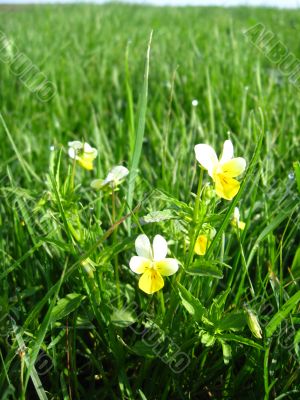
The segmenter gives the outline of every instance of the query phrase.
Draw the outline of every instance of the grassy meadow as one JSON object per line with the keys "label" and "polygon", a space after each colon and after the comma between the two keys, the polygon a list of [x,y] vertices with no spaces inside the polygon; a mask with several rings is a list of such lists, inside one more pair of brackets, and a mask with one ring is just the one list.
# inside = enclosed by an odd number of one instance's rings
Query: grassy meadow
{"label": "grassy meadow", "polygon": [[[300,91],[263,52],[251,44],[244,32],[259,23],[273,32],[295,58],[299,57],[300,11],[239,8],[157,8],[115,5],[0,6],[0,30],[10,44],[0,50],[0,391],[2,400],[87,399],[182,400],[195,399],[300,399],[300,295],[299,198],[300,182],[299,151]],[[229,200],[219,195],[221,182],[236,184],[219,172],[208,174],[195,158],[194,145],[208,144],[220,155],[224,142],[229,139],[234,145],[234,156],[244,158],[247,166],[237,178],[241,187]],[[24,83],[14,67],[14,61],[21,52],[57,87],[50,101],[43,101]],[[142,234],[160,241],[159,258],[148,253],[145,236],[138,252],[144,263],[136,257],[135,241]],[[68,142],[88,142],[99,154],[70,157]],[[127,167],[130,173],[122,179],[102,182],[113,167],[119,165]],[[163,269],[166,255],[165,243],[157,234],[167,240],[173,276],[159,276],[155,268]],[[138,286],[142,267],[153,269],[143,286],[150,294]],[[240,221],[233,211],[239,207]]]}

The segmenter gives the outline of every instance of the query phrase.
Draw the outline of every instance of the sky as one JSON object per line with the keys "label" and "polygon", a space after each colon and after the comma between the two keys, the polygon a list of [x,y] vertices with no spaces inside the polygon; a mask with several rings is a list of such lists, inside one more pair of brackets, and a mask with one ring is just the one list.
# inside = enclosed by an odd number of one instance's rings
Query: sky
{"label": "sky", "polygon": [[[293,8],[300,7],[300,0],[119,0],[119,2],[135,3],[144,4],[150,4],[160,6],[168,5],[172,6],[195,5],[193,6],[202,5],[217,5],[234,6],[241,5],[262,6],[266,6],[286,8]],[[45,3],[68,2],[85,2],[104,3],[109,0],[0,0],[0,3]]]}

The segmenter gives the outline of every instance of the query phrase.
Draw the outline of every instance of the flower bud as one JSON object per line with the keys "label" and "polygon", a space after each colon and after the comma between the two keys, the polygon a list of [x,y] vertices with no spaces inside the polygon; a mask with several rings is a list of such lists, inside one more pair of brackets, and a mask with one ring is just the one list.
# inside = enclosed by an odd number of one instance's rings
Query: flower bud
{"label": "flower bud", "polygon": [[254,336],[258,339],[262,339],[262,330],[260,326],[259,321],[257,317],[250,309],[246,308],[247,317],[247,321],[249,328]]}

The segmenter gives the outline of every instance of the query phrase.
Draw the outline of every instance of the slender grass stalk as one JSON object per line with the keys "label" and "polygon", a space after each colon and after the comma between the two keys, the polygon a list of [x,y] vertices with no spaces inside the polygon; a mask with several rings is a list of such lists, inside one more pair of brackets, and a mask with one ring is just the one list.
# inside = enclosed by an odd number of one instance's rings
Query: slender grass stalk
{"label": "slender grass stalk", "polygon": [[[145,128],[148,93],[148,81],[149,75],[150,53],[153,32],[151,31],[147,50],[145,67],[144,78],[140,101],[139,105],[138,116],[138,123],[136,131],[135,143],[134,150],[132,158],[130,165],[130,171],[128,181],[128,186],[127,199],[128,209],[131,210],[132,208],[135,183],[138,173],[138,168],[141,155]],[[127,223],[129,236],[131,233],[131,217],[129,217]]]}

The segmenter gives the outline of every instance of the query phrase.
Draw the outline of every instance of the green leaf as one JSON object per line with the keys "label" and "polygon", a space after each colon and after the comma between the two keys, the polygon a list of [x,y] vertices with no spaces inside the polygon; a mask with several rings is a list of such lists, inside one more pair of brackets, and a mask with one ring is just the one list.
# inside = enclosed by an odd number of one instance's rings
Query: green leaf
{"label": "green leaf", "polygon": [[246,324],[246,318],[244,312],[233,312],[229,314],[225,314],[223,318],[219,321],[218,321],[216,325],[216,329],[223,330],[221,331],[232,330],[239,330],[243,329]]}
{"label": "green leaf", "polygon": [[295,175],[297,186],[299,192],[300,194],[300,162],[298,161],[296,162],[294,162],[293,165],[295,173]]}
{"label": "green leaf", "polygon": [[[138,168],[141,155],[144,136],[146,117],[147,104],[148,96],[148,83],[149,71],[150,53],[152,37],[152,31],[150,36],[147,50],[145,68],[143,86],[140,99],[138,111],[138,122],[135,139],[135,144],[132,158],[130,166],[130,171],[128,180],[127,203],[130,212],[132,208],[134,190],[135,186],[135,182],[138,174]],[[131,226],[131,218],[128,218],[128,230],[130,236]]]}
{"label": "green leaf", "polygon": [[[33,384],[36,390],[38,398],[41,400],[47,400],[47,396],[40,379],[36,369],[34,365],[31,368],[30,376]],[[22,332],[19,328],[19,331],[16,326],[13,326],[14,334],[15,332],[17,343],[18,341],[19,349],[25,349],[26,347],[22,334]],[[30,359],[26,353],[24,359],[27,367],[31,366],[30,365]]]}
{"label": "green leaf", "polygon": [[199,260],[192,264],[190,268],[185,270],[185,272],[191,275],[206,276],[214,278],[221,279],[223,278],[223,274],[222,271],[211,262],[203,260]]}
{"label": "green leaf", "polygon": [[155,223],[167,220],[169,220],[175,217],[173,212],[169,209],[166,209],[162,211],[154,211],[149,213],[140,219],[141,226],[142,225],[151,223]]}
{"label": "green leaf", "polygon": [[221,319],[224,309],[227,298],[230,291],[230,287],[226,290],[221,292],[217,297],[212,300],[212,303],[209,310],[209,314],[212,320],[212,321],[216,322]]}
{"label": "green leaf", "polygon": [[298,330],[294,337],[294,348],[297,355],[300,360],[300,345],[299,347],[300,339],[300,330]]}
{"label": "green leaf", "polygon": [[132,350],[138,355],[147,358],[152,358],[156,357],[156,356],[151,347],[144,342],[142,341],[137,341],[132,348]]}
{"label": "green leaf", "polygon": [[218,335],[215,335],[219,338],[218,339],[230,341],[233,341],[250,346],[256,348],[260,350],[264,350],[263,346],[262,346],[255,342],[242,336],[237,335],[233,334],[222,334]]}
{"label": "green leaf", "polygon": [[113,325],[124,328],[129,326],[133,324],[136,320],[132,313],[129,311],[125,309],[115,309],[111,317],[111,321]]}
{"label": "green leaf", "polygon": [[266,327],[266,338],[270,338],[280,324],[288,315],[298,303],[300,300],[300,291],[299,291],[291,297],[280,309],[272,318]]}
{"label": "green leaf", "polygon": [[300,247],[298,247],[294,256],[291,268],[291,270],[295,278],[299,276],[300,274]]}
{"label": "green leaf", "polygon": [[60,320],[64,318],[77,309],[85,298],[86,296],[76,293],[71,293],[66,296],[66,297],[59,300],[56,305],[53,309],[51,315],[51,323]]}
{"label": "green leaf", "polygon": [[222,346],[223,356],[224,363],[225,365],[229,364],[230,359],[231,361],[232,355],[231,346],[226,342],[222,340],[220,340]]}
{"label": "green leaf", "polygon": [[201,321],[203,315],[205,314],[206,310],[199,300],[196,298],[184,287],[181,284],[177,283],[179,291],[179,295],[181,299],[182,304],[186,310],[190,313],[197,322]]}

